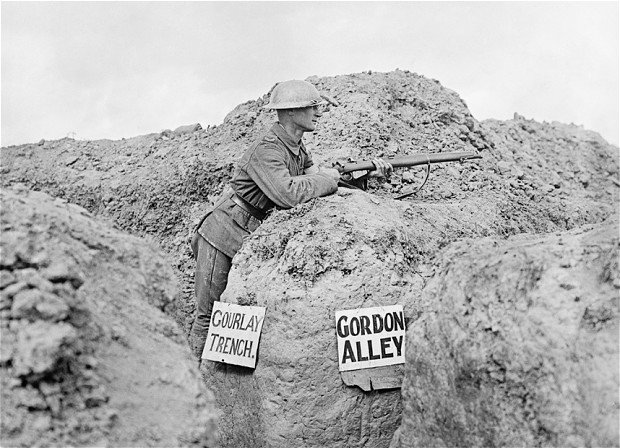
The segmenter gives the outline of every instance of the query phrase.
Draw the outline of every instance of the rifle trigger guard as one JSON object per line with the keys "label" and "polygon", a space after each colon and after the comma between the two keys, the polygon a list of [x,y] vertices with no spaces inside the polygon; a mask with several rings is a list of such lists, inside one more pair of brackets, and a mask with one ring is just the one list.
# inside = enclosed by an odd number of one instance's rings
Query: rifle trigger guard
{"label": "rifle trigger guard", "polygon": [[428,179],[430,174],[431,164],[430,160],[427,160],[425,177],[422,183],[419,187],[412,191],[403,195],[398,196],[393,199],[399,200],[403,199],[412,195],[416,193],[422,189],[426,183]]}

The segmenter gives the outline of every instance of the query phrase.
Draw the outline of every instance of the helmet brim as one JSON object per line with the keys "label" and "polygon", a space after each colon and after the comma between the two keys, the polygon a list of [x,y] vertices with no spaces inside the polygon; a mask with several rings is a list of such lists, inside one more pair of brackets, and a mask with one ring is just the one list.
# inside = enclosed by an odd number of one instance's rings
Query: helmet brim
{"label": "helmet brim", "polygon": [[291,109],[299,109],[308,107],[312,107],[317,105],[324,104],[328,102],[323,97],[304,103],[300,104],[299,102],[290,103],[272,104],[271,102],[262,108],[272,110]]}

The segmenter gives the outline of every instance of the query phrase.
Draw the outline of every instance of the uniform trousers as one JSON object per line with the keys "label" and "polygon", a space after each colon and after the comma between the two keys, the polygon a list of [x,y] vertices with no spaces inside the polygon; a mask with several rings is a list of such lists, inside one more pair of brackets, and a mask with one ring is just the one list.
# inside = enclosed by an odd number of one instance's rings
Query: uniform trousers
{"label": "uniform trousers", "polygon": [[198,359],[201,359],[210,323],[213,305],[215,301],[219,301],[221,295],[226,288],[229,273],[231,266],[232,259],[217,249],[196,232],[192,239],[192,249],[196,262],[195,284],[196,314],[190,333],[190,341],[191,349]]}

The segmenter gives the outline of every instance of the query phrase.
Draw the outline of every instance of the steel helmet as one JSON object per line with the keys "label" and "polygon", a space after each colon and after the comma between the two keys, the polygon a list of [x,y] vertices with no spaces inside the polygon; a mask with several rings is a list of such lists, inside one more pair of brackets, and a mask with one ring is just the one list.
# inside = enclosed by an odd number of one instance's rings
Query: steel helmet
{"label": "steel helmet", "polygon": [[277,84],[271,93],[270,98],[270,102],[264,107],[268,109],[284,109],[301,108],[313,106],[323,103],[323,99],[314,85],[306,81],[298,80],[289,80]]}

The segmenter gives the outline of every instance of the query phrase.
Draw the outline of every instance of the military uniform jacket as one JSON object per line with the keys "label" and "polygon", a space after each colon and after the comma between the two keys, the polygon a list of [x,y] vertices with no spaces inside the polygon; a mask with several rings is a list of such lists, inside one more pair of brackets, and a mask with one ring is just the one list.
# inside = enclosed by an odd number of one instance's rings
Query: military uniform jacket
{"label": "military uniform jacket", "polygon": [[337,182],[326,174],[303,174],[304,170],[314,165],[311,156],[301,141],[295,142],[277,121],[269,131],[248,148],[237,165],[229,186],[198,227],[197,232],[217,249],[232,258],[242,245],[243,238],[255,230],[259,226],[261,221],[236,204],[231,198],[235,193],[256,208],[265,211],[277,207],[286,209],[314,198],[329,195],[338,190]]}

